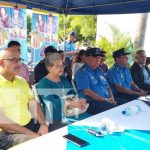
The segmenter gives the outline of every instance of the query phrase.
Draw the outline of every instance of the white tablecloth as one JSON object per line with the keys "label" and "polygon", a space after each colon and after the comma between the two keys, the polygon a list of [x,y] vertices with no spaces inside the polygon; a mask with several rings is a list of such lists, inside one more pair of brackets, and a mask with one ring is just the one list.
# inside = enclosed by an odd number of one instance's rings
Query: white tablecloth
{"label": "white tablecloth", "polygon": [[[93,116],[88,118],[81,121],[75,122],[74,125],[82,126],[80,125],[98,126],[102,119],[107,118],[111,119],[113,121],[118,125],[126,129],[135,129],[146,130],[150,130],[150,116],[149,118],[150,111],[150,107],[148,106],[143,102],[139,100],[135,100],[120,106],[114,108],[99,114]],[[32,149],[37,150],[48,150],[52,149],[61,150],[66,150],[66,141],[62,136],[68,133],[68,129],[67,126],[52,132],[40,137],[29,141],[19,145],[9,149],[12,150],[28,150]],[[131,116],[126,116],[122,114],[122,111],[127,107],[131,106],[134,105],[138,105],[140,106],[142,110],[139,114]]]}

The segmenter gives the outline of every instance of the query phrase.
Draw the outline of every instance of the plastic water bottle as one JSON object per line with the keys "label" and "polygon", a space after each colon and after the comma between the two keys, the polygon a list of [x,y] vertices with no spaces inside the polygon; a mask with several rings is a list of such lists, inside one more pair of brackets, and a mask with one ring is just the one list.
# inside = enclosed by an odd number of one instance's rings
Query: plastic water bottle
{"label": "plastic water bottle", "polygon": [[123,114],[127,116],[131,116],[135,114],[139,114],[141,110],[141,107],[138,105],[133,105],[135,106],[128,107],[123,110],[125,111],[122,111],[122,115]]}
{"label": "plastic water bottle", "polygon": [[109,134],[109,124],[107,123],[101,123],[99,127],[99,133],[100,131],[102,135],[106,135]]}

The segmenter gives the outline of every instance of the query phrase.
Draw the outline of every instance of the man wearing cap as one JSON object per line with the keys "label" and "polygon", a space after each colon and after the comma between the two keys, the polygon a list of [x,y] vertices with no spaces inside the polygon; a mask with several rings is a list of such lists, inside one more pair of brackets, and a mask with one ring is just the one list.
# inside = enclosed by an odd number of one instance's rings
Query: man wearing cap
{"label": "man wearing cap", "polygon": [[61,50],[64,50],[65,52],[65,57],[66,55],[65,59],[66,57],[65,61],[67,64],[71,64],[71,60],[72,56],[76,55],[75,46],[76,37],[76,33],[73,31],[71,31],[70,33],[69,31],[68,38],[61,46]]}
{"label": "man wearing cap", "polygon": [[57,52],[57,49],[55,47],[51,46],[47,46],[44,51],[45,58],[42,60],[36,65],[34,69],[34,73],[35,83],[38,83],[39,81],[40,80],[47,75],[48,72],[45,66],[45,59],[47,57],[51,54]]}
{"label": "man wearing cap", "polygon": [[109,109],[115,107],[116,103],[116,101],[115,101],[110,88],[106,79],[103,71],[99,68],[100,62],[100,56],[102,55],[102,51],[98,48],[88,48],[86,52],[86,64],[81,67],[77,72],[75,75],[75,81],[79,95],[79,97],[84,98],[88,101],[89,105],[89,107],[87,111],[90,114],[96,114]]}
{"label": "man wearing cap", "polygon": [[113,52],[113,56],[115,61],[115,64],[109,69],[108,74],[108,78],[112,87],[114,94],[114,96],[118,98],[122,98],[127,100],[130,101],[136,99],[140,96],[144,96],[148,95],[142,90],[133,82],[130,71],[129,70],[126,66],[128,63],[128,59],[127,55],[131,54],[126,52],[125,53],[125,48],[120,48],[122,49],[116,50],[117,51]]}

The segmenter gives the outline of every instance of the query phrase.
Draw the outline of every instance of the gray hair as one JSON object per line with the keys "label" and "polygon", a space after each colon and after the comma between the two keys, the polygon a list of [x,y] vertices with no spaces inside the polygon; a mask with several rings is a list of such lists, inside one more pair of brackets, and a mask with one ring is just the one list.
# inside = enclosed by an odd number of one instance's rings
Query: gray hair
{"label": "gray hair", "polygon": [[46,58],[45,59],[45,64],[46,68],[47,68],[54,65],[55,61],[60,60],[61,60],[61,58],[60,54],[57,53],[53,53],[51,54]]}

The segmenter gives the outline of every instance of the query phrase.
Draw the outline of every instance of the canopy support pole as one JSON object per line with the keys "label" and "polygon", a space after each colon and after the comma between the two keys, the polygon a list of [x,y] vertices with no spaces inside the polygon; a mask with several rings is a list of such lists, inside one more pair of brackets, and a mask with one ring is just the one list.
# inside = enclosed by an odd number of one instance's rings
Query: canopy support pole
{"label": "canopy support pole", "polygon": [[67,14],[64,14],[64,39],[63,37],[64,41],[64,46],[63,44],[64,48],[64,51],[66,51],[66,45],[65,47],[66,43],[65,45],[66,39],[66,22]]}

